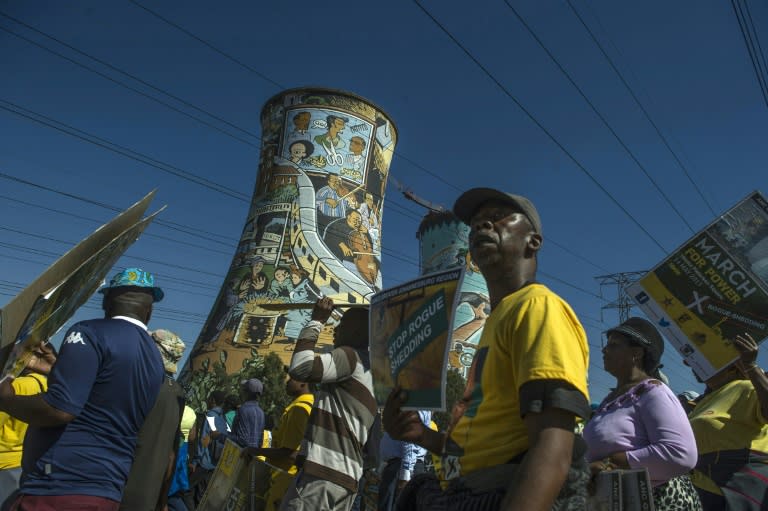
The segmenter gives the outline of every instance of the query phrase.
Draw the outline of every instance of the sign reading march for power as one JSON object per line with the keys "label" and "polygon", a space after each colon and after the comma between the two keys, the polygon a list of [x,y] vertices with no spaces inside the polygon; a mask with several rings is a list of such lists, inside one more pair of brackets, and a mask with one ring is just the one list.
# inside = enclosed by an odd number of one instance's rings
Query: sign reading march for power
{"label": "sign reading march for power", "polygon": [[450,269],[421,277],[394,288],[385,290],[371,297],[370,316],[370,350],[375,396],[382,406],[393,387],[399,386],[408,392],[407,409],[444,409],[447,364],[446,360],[452,334],[451,326],[456,307],[463,274],[463,269]]}
{"label": "sign reading march for power", "polygon": [[700,378],[707,379],[732,363],[739,356],[731,341],[737,334],[748,333],[760,343],[768,334],[768,207],[768,203],[759,192],[754,192],[737,204],[684,244],[628,290],[648,317],[656,322],[660,330],[682,355]]}

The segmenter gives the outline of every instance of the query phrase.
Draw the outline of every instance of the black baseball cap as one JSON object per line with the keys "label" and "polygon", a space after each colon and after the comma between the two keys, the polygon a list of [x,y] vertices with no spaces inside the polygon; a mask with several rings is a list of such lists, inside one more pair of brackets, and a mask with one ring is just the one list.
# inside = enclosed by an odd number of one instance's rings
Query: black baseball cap
{"label": "black baseball cap", "polygon": [[541,219],[535,207],[531,201],[523,196],[512,194],[489,188],[473,188],[463,193],[456,201],[453,208],[453,212],[464,224],[469,224],[472,216],[481,205],[488,202],[495,201],[512,205],[519,209],[527,218],[537,233],[542,234]]}

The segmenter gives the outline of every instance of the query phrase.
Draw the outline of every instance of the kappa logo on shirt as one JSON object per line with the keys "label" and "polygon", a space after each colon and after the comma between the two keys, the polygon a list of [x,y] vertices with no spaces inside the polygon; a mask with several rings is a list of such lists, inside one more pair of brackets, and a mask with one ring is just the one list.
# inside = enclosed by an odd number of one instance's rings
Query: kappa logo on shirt
{"label": "kappa logo on shirt", "polygon": [[85,345],[86,343],[84,341],[80,332],[71,332],[67,337],[64,342],[68,344],[81,344]]}

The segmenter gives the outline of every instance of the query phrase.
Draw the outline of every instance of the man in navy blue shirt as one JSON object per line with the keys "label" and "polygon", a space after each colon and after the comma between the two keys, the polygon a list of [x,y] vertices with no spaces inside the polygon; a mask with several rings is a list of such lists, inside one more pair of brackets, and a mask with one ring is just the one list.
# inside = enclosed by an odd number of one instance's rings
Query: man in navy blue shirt
{"label": "man in navy blue shirt", "polygon": [[233,440],[238,443],[241,447],[247,447],[258,448],[262,447],[265,418],[263,410],[259,406],[258,401],[263,391],[263,385],[261,381],[255,378],[241,382],[241,391],[244,401],[238,409],[233,425],[232,432]]}
{"label": "man in navy blue shirt", "polygon": [[16,396],[7,381],[0,385],[0,409],[29,424],[23,450],[20,496],[13,505],[13,510],[28,511],[40,509],[88,509],[96,511],[117,511],[133,458],[138,432],[155,401],[164,377],[163,361],[146,327],[151,315],[153,303],[162,300],[163,291],[154,285],[154,276],[138,268],[129,268],[114,276],[109,285],[101,289],[105,318],[78,322],[69,329],[61,346],[59,357],[50,374],[48,391],[34,396]]}

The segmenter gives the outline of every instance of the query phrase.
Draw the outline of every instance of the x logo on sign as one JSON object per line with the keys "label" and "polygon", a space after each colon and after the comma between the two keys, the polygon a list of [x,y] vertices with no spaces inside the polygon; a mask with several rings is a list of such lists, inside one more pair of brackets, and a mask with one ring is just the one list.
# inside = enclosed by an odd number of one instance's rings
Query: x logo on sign
{"label": "x logo on sign", "polygon": [[705,301],[709,299],[708,295],[701,297],[700,298],[698,294],[694,289],[693,294],[694,301],[686,306],[687,308],[691,309],[695,306],[699,314],[703,315],[704,312],[701,306]]}

